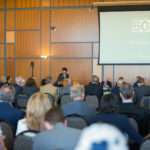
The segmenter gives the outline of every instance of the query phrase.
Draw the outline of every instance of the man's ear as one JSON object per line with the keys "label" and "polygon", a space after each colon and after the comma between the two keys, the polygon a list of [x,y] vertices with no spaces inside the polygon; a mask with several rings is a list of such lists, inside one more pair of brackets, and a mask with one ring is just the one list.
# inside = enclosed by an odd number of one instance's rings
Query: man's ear
{"label": "man's ear", "polygon": [[44,122],[46,130],[50,130],[53,129],[54,126],[49,123],[49,122],[46,121]]}
{"label": "man's ear", "polygon": [[67,120],[64,120],[64,125],[67,126]]}

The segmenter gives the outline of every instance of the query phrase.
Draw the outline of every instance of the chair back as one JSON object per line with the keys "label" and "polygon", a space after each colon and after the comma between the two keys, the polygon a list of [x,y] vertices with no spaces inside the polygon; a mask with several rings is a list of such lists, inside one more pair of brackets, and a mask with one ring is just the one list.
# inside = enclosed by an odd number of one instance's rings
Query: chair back
{"label": "chair back", "polygon": [[46,94],[48,96],[51,106],[54,107],[55,106],[54,97],[49,93],[43,93]]}
{"label": "chair back", "polygon": [[89,104],[90,105],[91,105],[96,108],[100,107],[99,106],[99,101],[96,95],[87,95],[85,98],[85,102]]}
{"label": "chair back", "polygon": [[7,120],[1,119],[0,120],[0,125],[2,132],[3,136],[5,137],[4,140],[5,148],[6,146],[7,150],[13,150],[14,136],[14,129],[11,123],[10,124]]}
{"label": "chair back", "polygon": [[29,96],[28,96],[24,94],[19,94],[17,98],[17,106],[21,109],[26,109],[28,100],[29,100]]}
{"label": "chair back", "polygon": [[36,134],[37,132],[36,131],[28,130],[26,131],[24,131],[20,133],[20,134],[16,136],[14,143],[14,149],[12,150],[32,150],[32,146],[33,144],[32,140],[34,136],[29,136],[25,134],[31,133],[29,134]]}
{"label": "chair back", "polygon": [[67,124],[68,126],[73,128],[82,129],[88,126],[89,124],[87,120],[82,116],[77,114],[69,114],[71,115],[67,115],[65,118],[66,121],[67,119]]}
{"label": "chair back", "polygon": [[142,108],[144,108],[145,112],[150,115],[150,96],[144,96],[140,99],[139,104],[139,106]]}
{"label": "chair back", "polygon": [[63,94],[60,98],[60,106],[67,104],[68,104],[68,103],[73,101],[73,99],[71,98],[69,93],[67,93]]}
{"label": "chair back", "polygon": [[139,150],[149,150],[150,148],[150,138],[148,139],[142,143]]}

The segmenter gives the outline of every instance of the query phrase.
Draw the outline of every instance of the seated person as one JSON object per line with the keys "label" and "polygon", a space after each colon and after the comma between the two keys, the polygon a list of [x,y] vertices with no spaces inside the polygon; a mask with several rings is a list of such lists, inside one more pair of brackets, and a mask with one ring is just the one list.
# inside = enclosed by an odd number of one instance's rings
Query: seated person
{"label": "seated person", "polygon": [[92,78],[92,82],[90,82],[88,86],[85,87],[85,95],[96,95],[98,98],[100,103],[101,98],[103,95],[103,88],[100,84],[99,79],[99,77],[95,75],[93,75]]}
{"label": "seated person", "polygon": [[[111,125],[103,123],[104,124],[95,124],[88,127],[83,130],[77,144],[75,149],[73,150],[128,150],[127,141],[127,140],[123,134],[115,127]],[[115,142],[116,141],[118,142]]]}
{"label": "seated person", "polygon": [[46,79],[42,79],[41,83],[41,87],[42,86],[46,85]]}
{"label": "seated person", "polygon": [[68,93],[66,94],[70,94],[70,89],[72,85],[72,80],[70,79],[68,79],[67,84],[67,86],[61,87],[58,89],[59,96],[61,97],[62,95]]}
{"label": "seated person", "polygon": [[67,68],[63,67],[62,69],[62,73],[59,74],[59,79],[61,76],[64,80],[65,79],[69,78],[69,74],[67,74]]}
{"label": "seated person", "polygon": [[133,87],[134,89],[138,87],[138,83],[137,82],[139,78],[140,80],[141,76],[137,76],[136,78],[136,82],[133,83]]}
{"label": "seated person", "polygon": [[103,80],[102,83],[101,83],[104,90],[107,90],[112,88],[112,83],[109,81],[108,80],[105,76],[104,78],[104,82]]}
{"label": "seated person", "polygon": [[138,79],[137,82],[138,86],[139,87],[135,88],[134,92],[133,101],[135,104],[139,104],[140,99],[144,96],[150,96],[150,86],[146,85],[145,86],[145,82],[144,77],[143,79],[142,77]]}
{"label": "seated person", "polygon": [[[27,104],[26,117],[26,118],[19,120],[17,128],[16,135],[17,135],[22,132],[28,130],[33,130],[39,132],[44,130],[45,129],[44,124],[44,117],[46,113],[51,107],[50,101],[49,101],[48,97],[44,94],[38,92],[38,93],[33,94],[30,98]],[[29,136],[33,136],[36,134],[26,134]]]}
{"label": "seated person", "polygon": [[52,85],[52,78],[53,77],[50,76],[46,77],[45,81],[46,79],[46,85],[40,87],[40,92],[43,93],[48,93],[52,95],[54,99],[55,103],[55,105],[57,105],[58,99],[58,88]]}
{"label": "seated person", "polygon": [[78,84],[71,86],[71,89],[70,94],[72,99],[73,97],[73,101],[67,104],[62,106],[62,110],[64,114],[64,116],[66,116],[72,114],[78,114],[82,116],[89,122],[91,122],[93,118],[96,114],[96,108],[93,107],[87,104],[84,100],[84,87],[82,85]]}
{"label": "seated person", "polygon": [[15,90],[13,86],[10,85],[10,86],[6,84],[6,86],[5,84],[2,88],[1,86],[0,93],[0,118],[7,120],[13,125],[15,130],[16,130],[17,125],[18,121],[19,120],[24,117],[24,113],[20,110],[13,107],[12,104],[15,94]]}
{"label": "seated person", "polygon": [[4,84],[11,85],[12,85],[11,81],[12,83],[12,77],[11,76],[7,76],[6,81],[6,83]]}
{"label": "seated person", "polygon": [[65,150],[73,150],[76,145],[76,144],[81,132],[80,130],[67,127],[67,123],[65,119],[64,121],[64,117],[62,111],[59,109],[61,108],[53,107],[55,108],[51,108],[46,114],[45,119],[45,126],[47,130],[47,131],[42,132],[38,134],[37,135],[33,140],[33,150],[54,150],[58,149]]}
{"label": "seated person", "polygon": [[109,95],[104,95],[101,100],[100,107],[100,114],[97,114],[93,120],[93,123],[99,122],[103,122],[111,124],[119,128],[123,133],[127,133],[129,137],[133,140],[138,144],[141,144],[144,140],[144,138],[135,131],[135,130],[130,123],[128,119],[125,115],[118,114],[119,106],[119,101],[117,97],[113,94],[107,94]]}
{"label": "seated person", "polygon": [[122,100],[122,104],[120,104],[119,109],[119,113],[126,115],[126,116],[134,118],[138,124],[139,129],[139,133],[144,136],[146,136],[148,134],[149,130],[149,125],[147,113],[146,115],[144,109],[141,108],[134,104],[132,99],[133,95],[134,91],[133,93],[132,85],[128,83],[123,83],[120,87],[120,95]]}
{"label": "seated person", "polygon": [[53,85],[56,87],[63,87],[63,84],[62,83],[63,77],[58,77],[56,81]]}
{"label": "seated person", "polygon": [[31,77],[32,78],[28,78],[28,80],[26,82],[24,87],[23,88],[23,94],[25,94],[29,97],[33,94],[39,91],[38,87],[36,85],[35,79]]}
{"label": "seated person", "polygon": [[3,75],[0,79],[0,88],[4,85],[6,81],[6,77],[4,76]]}
{"label": "seated person", "polygon": [[117,83],[115,87],[111,90],[111,93],[115,94],[119,99],[119,100],[121,104],[122,99],[121,101],[120,92],[120,87],[123,83],[124,82],[124,78],[123,77],[119,77],[117,81]]}

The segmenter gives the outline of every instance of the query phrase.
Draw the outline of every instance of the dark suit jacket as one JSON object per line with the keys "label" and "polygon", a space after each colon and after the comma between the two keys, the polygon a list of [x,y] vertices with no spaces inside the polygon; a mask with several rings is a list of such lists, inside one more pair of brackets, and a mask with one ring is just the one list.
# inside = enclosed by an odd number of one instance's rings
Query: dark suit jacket
{"label": "dark suit jacket", "polygon": [[134,118],[137,122],[138,124],[139,129],[139,133],[144,136],[146,136],[147,135],[149,131],[149,127],[148,118],[147,114],[145,114],[144,109],[143,109],[132,103],[122,103],[121,105],[120,103],[119,109],[119,113],[126,115],[126,116]]}
{"label": "dark suit jacket", "polygon": [[95,115],[96,115],[96,108],[93,107],[89,105],[85,102],[81,100],[76,100],[78,101],[74,101],[67,104],[63,106],[62,105],[62,110],[64,114],[64,116],[66,116],[72,114],[78,114],[84,117],[86,118],[84,119],[88,119],[86,120],[90,123]]}
{"label": "dark suit jacket", "polygon": [[18,96],[18,94],[21,94],[23,90],[22,86],[17,85],[19,84],[15,84],[13,85],[15,89],[15,98],[14,99],[16,100]]}
{"label": "dark suit jacket", "polygon": [[[60,73],[59,75],[59,79],[61,76],[64,80],[63,73]],[[69,74],[66,73],[66,78],[69,78]]]}
{"label": "dark suit jacket", "polygon": [[5,102],[1,101],[0,104],[0,118],[7,120],[13,125],[16,130],[18,120],[19,120],[24,117],[24,113],[20,110],[15,108],[10,104],[7,102]]}
{"label": "dark suit jacket", "polygon": [[150,86],[145,85],[141,85],[140,87],[135,88],[135,93],[133,99],[133,101],[135,104],[139,104],[139,100],[143,97],[141,96],[150,96]]}
{"label": "dark suit jacket", "polygon": [[115,94],[118,98],[121,104],[122,101],[120,95],[120,87],[116,86],[111,90],[111,93]]}
{"label": "dark suit jacket", "polygon": [[100,103],[101,98],[103,95],[103,89],[101,85],[99,84],[97,84],[89,83],[89,85],[85,87],[85,95],[96,95],[98,98]]}
{"label": "dark suit jacket", "polygon": [[38,86],[34,86],[28,87],[30,86],[24,86],[23,89],[23,94],[25,94],[30,97],[30,96],[39,91],[40,90],[36,87]]}
{"label": "dark suit jacket", "polygon": [[[109,81],[107,81],[106,85],[108,85],[108,87],[112,88],[112,83]],[[104,81],[102,81],[101,85],[102,83],[102,88],[104,85]]]}

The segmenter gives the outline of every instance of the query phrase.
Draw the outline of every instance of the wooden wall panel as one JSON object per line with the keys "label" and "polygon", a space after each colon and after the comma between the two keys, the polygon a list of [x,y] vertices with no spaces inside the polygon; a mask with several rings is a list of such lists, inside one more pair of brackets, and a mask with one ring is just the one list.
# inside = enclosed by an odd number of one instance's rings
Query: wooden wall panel
{"label": "wooden wall panel", "polygon": [[50,10],[42,10],[42,55],[43,55],[46,56],[44,55],[49,56],[50,54]]}
{"label": "wooden wall panel", "polygon": [[4,76],[4,59],[0,59],[0,67],[1,71],[0,72],[0,76]]}
{"label": "wooden wall panel", "polygon": [[29,59],[24,59],[18,60],[17,58],[16,63],[16,76],[21,76],[25,79],[27,79],[32,76],[31,64],[31,61],[33,61],[35,66],[34,67],[34,76],[36,79],[37,84],[39,87],[40,83],[40,60],[34,59],[36,60],[31,59],[33,60]]}
{"label": "wooden wall panel", "polygon": [[16,32],[16,57],[25,58],[41,57],[40,56],[40,32],[38,31],[20,31]]}
{"label": "wooden wall panel", "polygon": [[0,58],[4,58],[4,44],[0,44]]}
{"label": "wooden wall panel", "polygon": [[19,8],[27,8],[40,7],[40,0],[16,0],[16,7]]}
{"label": "wooden wall panel", "polygon": [[59,10],[52,10],[52,25],[56,26],[56,32],[52,32],[52,41],[55,42],[77,42],[98,41],[98,16],[97,9],[94,10],[94,12],[89,12],[89,9],[63,9]]}
{"label": "wooden wall panel", "polygon": [[15,43],[15,31],[6,31],[6,43]]}
{"label": "wooden wall panel", "polygon": [[40,29],[40,10],[22,10],[20,11],[16,11],[16,29],[19,30],[29,30]]}
{"label": "wooden wall panel", "polygon": [[6,23],[7,21],[6,28],[8,30],[14,30],[15,28],[15,12],[13,11],[7,11],[7,19]]}
{"label": "wooden wall panel", "polygon": [[66,67],[68,68],[68,72],[70,76],[70,78],[74,79],[75,78],[79,79],[82,84],[88,84],[88,83],[91,79],[92,71],[92,67],[91,60],[75,59],[77,60],[73,59],[62,59],[64,60],[60,59],[59,60],[55,59],[57,60],[52,60],[52,65],[51,63],[52,69],[51,68],[52,73],[53,83],[57,78],[58,76],[61,71],[62,67]]}
{"label": "wooden wall panel", "polygon": [[[104,76],[108,78],[107,79],[110,81],[113,82],[113,66],[111,65],[105,65],[104,68]],[[112,84],[113,84],[114,83],[112,83]]]}
{"label": "wooden wall panel", "polygon": [[6,58],[14,58],[14,44],[7,44],[6,47]]}
{"label": "wooden wall panel", "polygon": [[7,8],[15,8],[15,0],[7,0]]}
{"label": "wooden wall panel", "polygon": [[14,60],[12,59],[7,59],[6,62],[6,76],[12,76],[12,83],[14,83]]}
{"label": "wooden wall panel", "polygon": [[5,0],[0,0],[0,9],[3,8],[5,8]]}
{"label": "wooden wall panel", "polygon": [[93,75],[97,75],[99,77],[100,83],[102,80],[102,66],[101,65],[97,65],[98,63],[98,59],[93,59]]}
{"label": "wooden wall panel", "polygon": [[4,11],[0,11],[0,43],[4,43]]}
{"label": "wooden wall panel", "polygon": [[98,58],[99,56],[98,57],[99,53],[99,43],[94,43],[93,48],[93,57],[94,57]]}
{"label": "wooden wall panel", "polygon": [[50,0],[42,0],[42,7],[50,7]]}
{"label": "wooden wall panel", "polygon": [[57,58],[61,57],[61,58],[65,57],[63,58],[74,57],[91,57],[92,53],[91,55],[91,44],[85,44],[81,43],[83,44],[54,44],[52,45],[52,49],[51,56],[55,58],[55,57]]}
{"label": "wooden wall panel", "polygon": [[43,59],[42,60],[42,68],[41,73],[42,79],[45,78],[50,75],[50,59],[45,59],[47,60]]}

